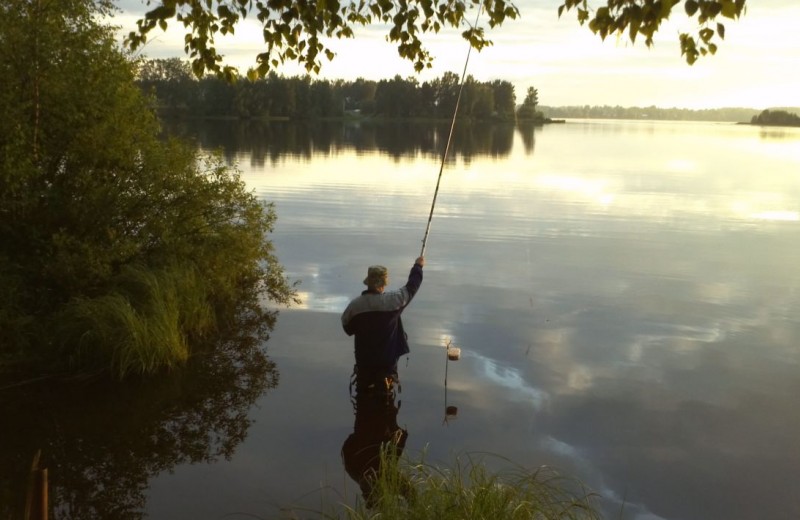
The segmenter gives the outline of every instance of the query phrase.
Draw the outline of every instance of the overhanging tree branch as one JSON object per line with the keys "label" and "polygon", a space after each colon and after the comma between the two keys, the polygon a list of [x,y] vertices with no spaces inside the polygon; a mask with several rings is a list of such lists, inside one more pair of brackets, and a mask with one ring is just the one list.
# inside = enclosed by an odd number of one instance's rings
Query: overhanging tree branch
{"label": "overhanging tree branch", "polygon": [[[126,43],[132,51],[145,44],[151,31],[157,28],[166,30],[171,21],[181,23],[186,30],[184,38],[185,50],[191,61],[194,74],[200,76],[209,72],[232,79],[238,75],[237,70],[225,63],[215,44],[215,36],[234,34],[237,25],[252,14],[261,24],[265,50],[255,56],[256,66],[247,73],[251,79],[263,77],[286,61],[299,62],[311,73],[319,73],[322,57],[332,60],[335,53],[323,43],[325,38],[353,38],[355,27],[379,23],[387,26],[386,40],[395,44],[399,55],[412,62],[416,71],[431,67],[433,58],[420,37],[427,33],[437,33],[443,28],[465,28],[461,35],[477,50],[492,44],[481,27],[471,27],[465,17],[468,9],[481,8],[486,11],[489,29],[519,16],[519,9],[511,2],[503,0],[148,0],[148,5],[155,5],[137,24],[137,29],[127,34]],[[557,9],[559,16],[573,10],[579,22],[604,39],[611,34],[626,35],[634,43],[641,34],[648,47],[653,45],[653,36],[681,4],[686,15],[699,24],[696,32],[679,34],[681,53],[690,65],[700,57],[717,52],[718,40],[724,39],[725,27],[721,19],[737,19],[745,12],[745,0],[576,0],[565,0]]]}

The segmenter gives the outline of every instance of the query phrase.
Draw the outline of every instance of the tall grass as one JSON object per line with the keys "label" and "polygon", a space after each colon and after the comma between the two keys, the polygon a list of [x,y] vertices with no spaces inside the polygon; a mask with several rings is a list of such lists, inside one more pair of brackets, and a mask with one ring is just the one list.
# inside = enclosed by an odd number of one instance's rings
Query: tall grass
{"label": "tall grass", "polygon": [[[411,462],[392,456],[393,449],[389,446],[382,450],[380,470],[372,476],[372,490],[366,500],[359,500],[354,507],[345,506],[344,518],[350,520],[403,519],[426,520],[512,520],[533,519],[550,520],[597,519],[601,517],[594,504],[595,495],[589,492],[577,480],[561,476],[553,468],[542,467],[532,471],[514,464],[512,469],[499,472],[490,471],[484,462],[472,456],[459,457],[453,467],[443,468],[423,462]],[[338,515],[325,515],[337,519]]]}
{"label": "tall grass", "polygon": [[148,373],[164,367],[169,368],[186,361],[189,355],[188,333],[202,334],[214,329],[215,321],[203,279],[191,265],[181,265],[154,271],[141,267],[127,267],[115,281],[113,289],[99,297],[75,299],[67,305],[56,321],[61,344],[70,349],[67,353],[73,363],[82,366],[110,366],[111,371],[120,378],[131,373]]}

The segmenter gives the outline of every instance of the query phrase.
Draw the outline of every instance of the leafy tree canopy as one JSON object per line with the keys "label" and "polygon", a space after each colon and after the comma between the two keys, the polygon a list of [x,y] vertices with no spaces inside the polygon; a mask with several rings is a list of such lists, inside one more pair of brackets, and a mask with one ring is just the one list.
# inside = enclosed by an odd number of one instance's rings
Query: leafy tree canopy
{"label": "leafy tree canopy", "polygon": [[[360,0],[351,2],[335,0],[148,0],[148,4],[156,5],[138,23],[138,30],[130,33],[126,40],[131,49],[135,50],[145,43],[149,33],[158,26],[164,31],[172,18],[186,28],[185,49],[191,58],[194,74],[201,75],[208,70],[231,78],[235,73],[233,68],[225,65],[214,44],[215,35],[233,34],[238,23],[252,12],[263,26],[263,35],[266,51],[256,55],[257,67],[250,72],[251,77],[263,76],[287,60],[302,63],[309,72],[319,72],[321,55],[333,60],[334,54],[322,41],[322,37],[350,38],[354,36],[354,27],[374,23],[389,24],[387,39],[396,44],[401,57],[412,61],[417,72],[431,65],[432,57],[419,38],[422,33],[437,32],[445,26],[460,27],[466,22],[465,17],[469,3],[461,1],[427,0]],[[504,0],[482,0],[482,4],[489,16],[489,26],[494,27],[508,18],[516,18],[520,12],[514,5]],[[470,26],[461,34],[478,50],[490,44],[482,28]]]}
{"label": "leafy tree canopy", "polygon": [[627,34],[631,41],[635,42],[640,33],[645,39],[645,43],[648,47],[653,45],[653,37],[660,27],[661,23],[668,19],[681,4],[687,16],[699,24],[696,34],[680,33],[679,37],[682,55],[691,66],[699,57],[715,53],[718,48],[714,38],[724,39],[725,27],[720,18],[736,19],[744,13],[746,0],[605,0],[596,8],[591,7],[589,0],[566,0],[558,9],[559,17],[565,11],[574,10],[581,25],[588,23],[589,29],[603,39],[610,34]]}
{"label": "leafy tree canopy", "polygon": [[[512,2],[505,0],[375,0],[341,1],[337,0],[146,0],[152,7],[138,23],[137,30],[130,32],[125,41],[133,51],[145,44],[150,32],[159,26],[164,31],[171,20],[180,23],[185,27],[185,51],[191,58],[193,72],[199,76],[208,71],[233,79],[236,73],[233,67],[225,64],[215,45],[215,36],[233,34],[238,23],[249,15],[254,15],[263,26],[262,33],[266,49],[256,56],[256,66],[248,75],[261,78],[287,60],[302,63],[310,73],[320,71],[322,55],[333,60],[334,54],[323,42],[324,37],[349,38],[354,37],[354,27],[378,23],[388,26],[387,40],[397,45],[398,55],[413,62],[416,72],[431,66],[433,58],[421,40],[422,34],[439,32],[444,27],[467,27],[461,34],[477,51],[492,43],[481,26],[472,26],[466,17],[469,7],[481,7],[486,14],[487,25],[492,28],[519,16],[519,10]],[[724,39],[725,29],[719,18],[737,19],[744,12],[746,0],[599,0],[596,5],[588,0],[565,0],[558,8],[559,16],[568,11],[575,11],[578,21],[603,39],[611,33],[626,34],[634,42],[640,34],[644,36],[646,45],[651,46],[655,34],[663,21],[667,20],[681,4],[689,18],[698,22],[699,27],[695,34],[683,33],[679,35],[681,51],[688,63],[692,65],[701,55],[714,54],[717,49],[716,38]]]}

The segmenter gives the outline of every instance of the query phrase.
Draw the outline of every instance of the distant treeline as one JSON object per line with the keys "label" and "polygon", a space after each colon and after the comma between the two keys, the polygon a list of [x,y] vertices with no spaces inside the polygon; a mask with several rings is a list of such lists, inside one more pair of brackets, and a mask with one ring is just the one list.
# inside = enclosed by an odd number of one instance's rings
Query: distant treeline
{"label": "distant treeline", "polygon": [[[386,80],[375,81],[360,78],[354,81],[317,79],[306,77],[284,77],[273,73],[266,78],[253,81],[243,78],[233,83],[214,77],[195,79],[188,64],[176,58],[143,61],[139,66],[138,83],[147,92],[153,94],[157,107],[162,114],[189,117],[270,118],[311,119],[352,115],[373,116],[387,118],[452,118],[460,86],[460,77],[452,72],[444,73],[440,78],[420,84],[414,77],[405,79],[399,76]],[[509,81],[479,82],[469,76],[465,83],[459,107],[459,117],[471,119],[515,120],[517,111],[514,87]]]}
{"label": "distant treeline", "polygon": [[[680,108],[661,108],[654,106],[644,107],[600,106],[586,106],[564,106],[558,107],[540,106],[539,110],[547,117],[554,118],[591,118],[614,119],[669,120],[702,121],[737,122],[749,122],[761,112],[757,109],[732,107],[728,108],[702,109],[698,110]],[[800,108],[782,108],[778,110],[798,112]]]}

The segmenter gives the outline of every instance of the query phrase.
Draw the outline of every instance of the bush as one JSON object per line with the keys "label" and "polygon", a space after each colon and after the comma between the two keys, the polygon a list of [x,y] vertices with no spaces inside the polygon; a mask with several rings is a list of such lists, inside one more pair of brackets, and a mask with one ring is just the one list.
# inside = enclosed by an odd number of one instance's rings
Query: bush
{"label": "bush", "polygon": [[270,320],[272,315],[261,307],[260,295],[265,293],[273,302],[288,303],[294,296],[267,238],[276,217],[272,207],[261,203],[244,185],[238,175],[215,156],[203,156],[186,144],[159,139],[159,123],[134,81],[134,64],[118,50],[113,29],[97,21],[104,12],[104,2],[73,0],[43,4],[11,0],[0,7],[0,109],[7,116],[0,121],[0,217],[0,323],[5,341],[0,348],[0,363],[22,362],[52,369],[106,366],[121,376],[131,372],[148,372],[180,363],[191,355],[192,339],[241,318]]}

